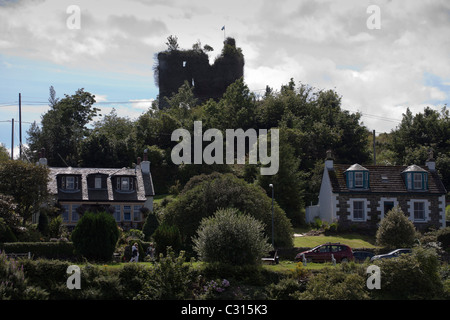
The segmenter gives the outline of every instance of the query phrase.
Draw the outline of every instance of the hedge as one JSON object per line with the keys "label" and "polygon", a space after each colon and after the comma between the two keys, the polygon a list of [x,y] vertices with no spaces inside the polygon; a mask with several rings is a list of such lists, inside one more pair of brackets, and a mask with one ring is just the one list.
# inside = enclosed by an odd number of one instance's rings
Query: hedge
{"label": "hedge", "polygon": [[0,248],[3,253],[4,250],[7,254],[10,253],[26,253],[31,252],[32,257],[36,258],[59,259],[68,259],[76,257],[74,253],[74,248],[72,242],[14,242],[12,243],[0,243]]}

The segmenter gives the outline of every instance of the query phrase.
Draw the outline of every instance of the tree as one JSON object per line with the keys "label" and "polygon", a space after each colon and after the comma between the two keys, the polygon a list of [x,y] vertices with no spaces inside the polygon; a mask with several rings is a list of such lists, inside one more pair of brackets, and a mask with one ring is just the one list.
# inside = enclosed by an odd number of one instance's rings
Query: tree
{"label": "tree", "polygon": [[96,97],[83,89],[78,89],[72,97],[67,95],[61,100],[50,97],[50,110],[42,116],[41,127],[34,123],[28,132],[30,150],[35,153],[45,148],[49,166],[55,166],[78,165],[80,143],[87,135],[89,130],[86,126],[97,114],[98,108],[93,107]]}
{"label": "tree", "polygon": [[376,241],[378,245],[383,246],[390,248],[409,247],[413,245],[416,238],[416,231],[414,226],[412,222],[410,221],[399,207],[395,207],[389,211],[381,222],[377,231],[376,236]]}
{"label": "tree", "polygon": [[[220,208],[235,208],[244,213],[249,215],[263,223],[265,235],[272,238],[272,221],[271,198],[268,197],[263,189],[258,186],[247,183],[232,174],[224,174],[214,173],[209,175],[204,175],[193,177],[185,186],[181,193],[163,209],[163,213],[164,221],[169,224],[178,226],[182,236],[183,242],[188,249],[192,246],[192,238],[195,234],[199,226],[202,219],[211,216]],[[292,238],[292,226],[284,211],[275,202],[274,211],[274,242],[277,247],[290,247],[293,245]]]}
{"label": "tree", "polygon": [[236,209],[232,208],[220,209],[211,217],[203,218],[197,231],[197,237],[193,239],[194,245],[194,249],[201,260],[208,262],[217,262],[235,265],[244,265],[248,264],[252,265],[260,263],[262,257],[270,251],[271,247],[267,237],[264,233],[264,227],[262,223],[251,216],[243,214]]}
{"label": "tree", "polygon": [[179,49],[178,38],[176,36],[170,35],[167,39],[166,45],[168,46],[168,51],[175,51]]}
{"label": "tree", "polygon": [[97,213],[85,212],[73,231],[71,237],[76,251],[88,259],[103,261],[107,261],[111,259],[119,237],[119,232],[116,221],[110,213],[102,212]]}
{"label": "tree", "polygon": [[11,196],[17,205],[15,210],[22,220],[23,225],[31,219],[32,215],[40,210],[41,205],[47,201],[49,195],[47,185],[49,180],[48,171],[46,167],[14,160],[10,160],[0,164],[0,193]]}
{"label": "tree", "polygon": [[159,226],[159,222],[155,214],[150,212],[147,216],[145,222],[143,226],[143,230],[142,230],[145,236],[145,240],[147,241],[150,240],[151,237]]}
{"label": "tree", "polygon": [[10,159],[10,156],[6,148],[3,144],[0,144],[0,162],[2,162],[6,161]]}

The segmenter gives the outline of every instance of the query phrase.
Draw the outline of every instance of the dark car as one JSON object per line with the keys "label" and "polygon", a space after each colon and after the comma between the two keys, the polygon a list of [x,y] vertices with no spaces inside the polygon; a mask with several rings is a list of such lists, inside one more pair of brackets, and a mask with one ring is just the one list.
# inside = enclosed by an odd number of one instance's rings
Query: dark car
{"label": "dark car", "polygon": [[371,261],[379,259],[392,258],[398,257],[402,254],[408,254],[412,253],[412,250],[407,248],[403,248],[401,249],[397,249],[386,254],[377,255],[372,257],[371,260]]}
{"label": "dark car", "polygon": [[374,255],[374,253],[366,251],[355,251],[353,252],[354,260],[358,262],[362,262],[366,260],[367,259],[371,259]]}
{"label": "dark car", "polygon": [[352,249],[348,246],[343,244],[337,243],[327,243],[318,246],[306,251],[298,253],[295,258],[296,261],[302,261],[303,255],[307,261],[314,262],[332,262],[332,255],[337,262],[343,262],[353,260],[353,254]]}

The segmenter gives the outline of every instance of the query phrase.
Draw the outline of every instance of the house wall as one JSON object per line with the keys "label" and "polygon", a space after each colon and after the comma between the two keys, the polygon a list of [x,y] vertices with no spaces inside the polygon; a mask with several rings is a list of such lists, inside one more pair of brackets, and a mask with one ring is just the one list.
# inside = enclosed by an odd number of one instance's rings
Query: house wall
{"label": "house wall", "polygon": [[[336,214],[335,203],[335,196],[332,192],[332,189],[328,173],[328,170],[324,169],[319,196],[319,213],[318,215],[321,220],[331,223],[336,217],[335,212]],[[309,217],[312,221],[315,217]]]}
{"label": "house wall", "polygon": [[[376,228],[378,224],[384,216],[386,214],[383,209],[383,201],[394,201],[394,205],[398,205],[401,209],[415,225],[418,230],[425,230],[432,226],[436,228],[445,227],[445,212],[442,203],[446,203],[444,197],[417,194],[413,196],[409,195],[381,194],[369,194],[359,193],[349,194],[340,194],[338,198],[336,214],[340,226],[345,227],[349,227],[353,225],[370,228]],[[354,220],[352,217],[352,202],[358,199],[365,201],[365,219],[361,220]],[[418,221],[414,220],[413,203],[414,200],[425,201],[425,221]]]}

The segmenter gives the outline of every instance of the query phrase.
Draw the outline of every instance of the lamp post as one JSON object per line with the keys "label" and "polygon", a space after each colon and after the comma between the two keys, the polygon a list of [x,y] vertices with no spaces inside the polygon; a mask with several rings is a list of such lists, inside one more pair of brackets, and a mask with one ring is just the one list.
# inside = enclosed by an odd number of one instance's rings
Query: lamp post
{"label": "lamp post", "polygon": [[274,242],[274,189],[273,184],[269,184],[269,186],[272,190],[272,246],[275,251]]}

